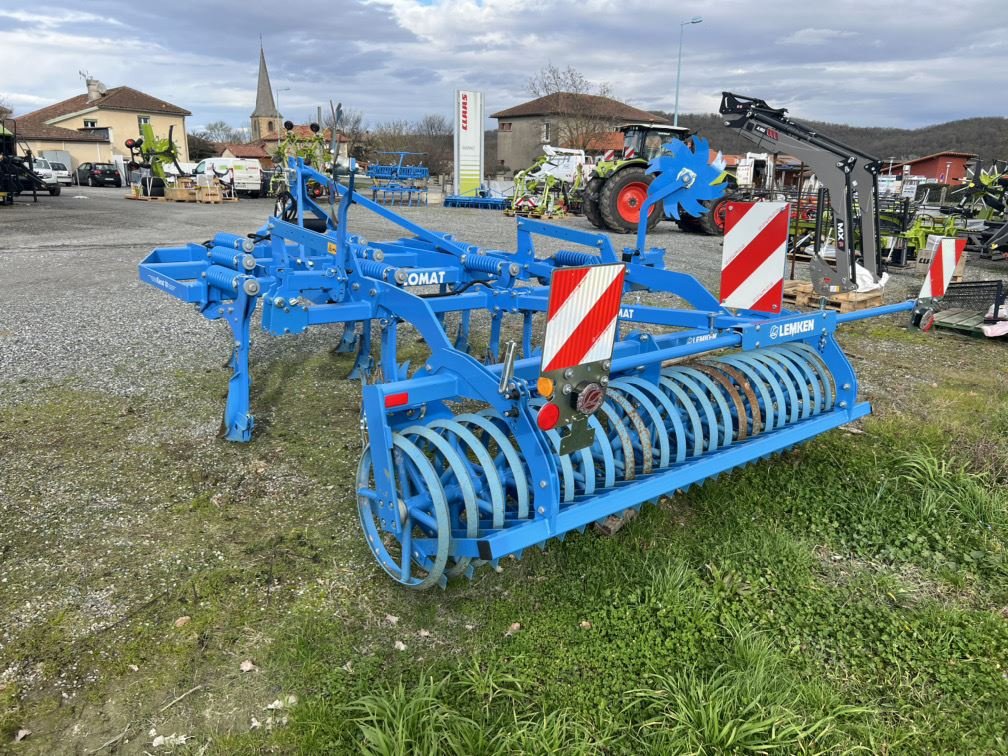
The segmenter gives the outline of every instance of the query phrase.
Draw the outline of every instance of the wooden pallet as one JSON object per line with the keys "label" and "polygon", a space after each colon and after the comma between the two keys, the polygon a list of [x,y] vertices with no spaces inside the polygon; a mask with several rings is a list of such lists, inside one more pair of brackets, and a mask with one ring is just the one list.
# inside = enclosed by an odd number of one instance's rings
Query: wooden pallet
{"label": "wooden pallet", "polygon": [[953,330],[975,336],[983,336],[982,326],[985,322],[985,313],[972,310],[954,308],[940,311],[934,313],[934,326],[937,328]]}
{"label": "wooden pallet", "polygon": [[824,297],[814,292],[811,282],[797,281],[784,281],[783,302],[797,308],[807,308],[818,309],[825,298],[825,308],[839,312],[845,313],[878,306],[883,303],[883,294],[882,289],[868,292],[853,292],[834,294]]}
{"label": "wooden pallet", "polygon": [[167,198],[162,196],[155,196],[135,195],[129,194],[124,197],[129,200],[152,202],[163,202],[167,201]]}

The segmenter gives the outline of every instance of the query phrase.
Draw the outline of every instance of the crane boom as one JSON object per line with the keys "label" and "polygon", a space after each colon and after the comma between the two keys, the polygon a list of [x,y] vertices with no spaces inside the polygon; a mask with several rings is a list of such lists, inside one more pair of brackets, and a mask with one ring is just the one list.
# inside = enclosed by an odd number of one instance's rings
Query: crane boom
{"label": "crane boom", "polygon": [[856,266],[859,256],[877,283],[882,272],[881,246],[878,219],[878,176],[881,166],[879,159],[816,131],[787,117],[787,110],[771,108],[764,100],[723,92],[720,113],[726,117],[725,124],[765,151],[792,155],[808,165],[829,193],[836,250],[835,268],[817,253],[813,257],[810,264],[815,292],[825,295],[857,289]]}

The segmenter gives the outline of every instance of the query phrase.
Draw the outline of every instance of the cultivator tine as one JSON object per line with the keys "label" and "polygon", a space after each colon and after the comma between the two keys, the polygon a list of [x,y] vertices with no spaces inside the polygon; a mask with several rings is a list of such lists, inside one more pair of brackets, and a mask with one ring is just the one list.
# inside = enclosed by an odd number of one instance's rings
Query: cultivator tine
{"label": "cultivator tine", "polygon": [[469,349],[470,319],[470,313],[467,311],[460,313],[459,322],[456,338],[453,346],[456,350],[468,353]]}
{"label": "cultivator tine", "polygon": [[[501,561],[595,523],[613,532],[644,504],[785,450],[869,412],[868,404],[858,402],[856,377],[834,338],[839,323],[866,315],[729,310],[690,276],[663,270],[664,251],[643,246],[617,253],[606,236],[520,218],[516,252],[484,251],[430,231],[355,193],[352,170],[346,187],[294,160],[292,190],[300,212],[328,218],[306,189],[309,180],[339,196],[339,224],[322,232],[274,217],[251,239],[220,233],[208,244],[154,250],[141,266],[141,279],[196,307],[209,319],[226,319],[233,335],[230,384],[222,431],[228,440],[249,441],[255,424],[249,406],[249,324],[260,301],[263,329],[275,335],[298,334],[317,324],[344,324],[335,352],[356,354],[351,376],[362,380],[362,446],[356,481],[358,515],[368,548],[388,577],[409,588],[445,587],[451,578],[470,578],[483,564],[499,570]],[[660,182],[648,201],[689,208],[711,193],[705,150],[672,149],[660,170],[677,178]],[[350,203],[403,227],[410,237],[373,244],[348,233]],[[400,321],[409,324],[423,344],[425,360],[412,376],[410,361],[398,359]],[[474,325],[489,316],[486,361],[470,356]],[[544,236],[587,251],[565,248],[546,258],[535,255],[535,239]],[[682,310],[641,304],[642,290],[687,302]],[[520,341],[508,341],[501,363],[501,337],[520,324]],[[545,336],[536,344],[535,316],[545,317]],[[633,304],[621,304],[629,291],[639,295]],[[891,304],[878,313],[910,308]]]}
{"label": "cultivator tine", "polygon": [[357,322],[348,322],[344,324],[342,336],[339,342],[335,348],[335,353],[353,353],[357,351],[358,345]]}

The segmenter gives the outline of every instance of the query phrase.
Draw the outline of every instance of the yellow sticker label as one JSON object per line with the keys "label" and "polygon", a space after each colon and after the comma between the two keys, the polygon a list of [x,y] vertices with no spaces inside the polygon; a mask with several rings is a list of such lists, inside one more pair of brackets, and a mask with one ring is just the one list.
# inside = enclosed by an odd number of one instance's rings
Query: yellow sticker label
{"label": "yellow sticker label", "polygon": [[337,246],[334,242],[329,242],[327,248],[328,254],[337,254]]}

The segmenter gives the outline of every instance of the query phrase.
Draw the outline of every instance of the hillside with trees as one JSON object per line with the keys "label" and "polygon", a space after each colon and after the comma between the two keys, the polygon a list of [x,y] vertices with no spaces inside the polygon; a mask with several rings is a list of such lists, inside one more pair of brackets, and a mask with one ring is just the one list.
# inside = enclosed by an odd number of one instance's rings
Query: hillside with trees
{"label": "hillside with trees", "polygon": [[[1008,159],[1008,117],[980,117],[954,121],[915,129],[905,129],[874,127],[861,127],[800,119],[796,120],[829,136],[882,159],[910,159],[947,150],[953,150],[978,154],[986,163],[992,159]],[[679,123],[697,131],[710,141],[711,146],[728,154],[743,154],[754,149],[752,144],[739,135],[736,130],[725,127],[721,116],[714,114],[680,114]],[[672,113],[653,111],[658,115],[672,120]]]}

